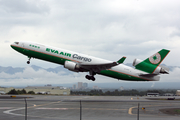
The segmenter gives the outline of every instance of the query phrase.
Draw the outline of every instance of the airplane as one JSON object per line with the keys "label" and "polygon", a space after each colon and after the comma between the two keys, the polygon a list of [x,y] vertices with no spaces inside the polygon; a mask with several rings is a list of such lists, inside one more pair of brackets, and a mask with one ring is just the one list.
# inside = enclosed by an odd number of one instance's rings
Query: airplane
{"label": "airplane", "polygon": [[42,60],[62,65],[67,69],[74,72],[89,72],[89,74],[84,77],[89,80],[95,81],[95,75],[98,74],[114,78],[119,80],[134,81],[159,81],[160,79],[160,74],[169,74],[169,69],[163,66],[160,66],[161,63],[168,54],[170,50],[163,49],[148,58],[144,60],[136,59],[132,62],[134,67],[130,67],[123,64],[123,63],[126,58],[127,57],[122,57],[122,58],[115,62],[95,57],[63,49],[37,43],[33,42],[15,42],[11,44],[11,47],[18,52],[28,57],[28,59],[27,64],[31,64],[30,63],[31,58],[41,59]]}

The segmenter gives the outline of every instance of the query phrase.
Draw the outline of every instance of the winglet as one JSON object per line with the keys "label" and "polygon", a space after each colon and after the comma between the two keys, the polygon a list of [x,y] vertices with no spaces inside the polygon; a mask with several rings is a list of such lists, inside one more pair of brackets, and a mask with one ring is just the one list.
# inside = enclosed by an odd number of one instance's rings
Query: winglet
{"label": "winglet", "polygon": [[117,61],[118,65],[119,64],[123,63],[126,58],[124,55],[120,60]]}

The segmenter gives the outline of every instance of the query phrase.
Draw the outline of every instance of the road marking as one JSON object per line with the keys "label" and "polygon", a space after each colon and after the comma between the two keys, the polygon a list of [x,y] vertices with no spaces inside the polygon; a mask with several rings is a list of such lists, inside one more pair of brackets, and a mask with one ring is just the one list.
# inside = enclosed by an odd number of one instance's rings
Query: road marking
{"label": "road marking", "polygon": [[26,109],[23,107],[21,108],[13,109],[5,111],[3,111],[3,113],[12,115],[21,116],[25,116],[21,114],[19,114],[12,113],[12,111],[21,110],[22,109]]}
{"label": "road marking", "polygon": [[[15,111],[25,109],[25,107],[20,107],[22,108],[18,108],[9,110],[3,111],[3,113],[17,116],[24,116],[26,115],[13,113],[11,112]],[[62,101],[56,101],[58,102],[53,102],[45,104],[38,105],[34,105],[29,107],[26,107],[28,108],[26,109],[35,107],[39,106],[43,106],[47,105],[61,102]]]}
{"label": "road marking", "polygon": [[[41,108],[39,107],[44,106],[52,104],[60,103],[62,101],[56,101],[58,102],[54,102],[43,104],[38,105],[34,104],[31,105],[34,105],[26,108],[28,109],[29,108],[33,108],[41,110],[41,109],[44,110],[42,109],[56,110],[61,110],[76,109],[80,109],[78,108]],[[20,114],[12,113],[16,111],[25,109],[25,107],[21,107],[19,108],[9,110],[3,111],[3,113],[11,115],[20,116],[26,116],[24,114]],[[82,108],[85,110],[104,110],[102,111],[107,110],[118,110],[116,111],[123,110],[128,110],[126,109],[110,109],[106,108],[108,109],[102,108]],[[38,116],[28,115],[27,116],[35,117],[46,118],[52,118],[50,117]],[[40,108],[35,108],[38,107]]]}
{"label": "road marking", "polygon": [[37,108],[35,109],[40,109],[45,110],[43,109],[48,110],[68,110],[68,108]]}
{"label": "road marking", "polygon": [[[137,108],[138,110],[138,106],[134,106],[134,107],[129,108],[128,113],[130,115],[136,115],[138,114],[134,114],[132,113],[132,109]],[[143,107],[147,107],[160,106],[158,107],[163,106],[173,106],[171,105],[148,105]],[[153,115],[141,115],[144,116],[155,116]],[[155,111],[153,110],[144,110],[147,111]],[[140,108],[139,107],[139,109],[140,109]],[[160,117],[160,116],[159,115],[159,117]]]}
{"label": "road marking", "polygon": [[128,113],[128,114],[133,115],[135,114],[132,114],[132,109],[138,107],[136,106],[134,107],[129,108]]}
{"label": "road marking", "polygon": [[[81,109],[79,108],[37,108],[35,109],[39,109],[42,110],[40,109],[45,110],[43,109],[52,110],[63,110],[76,109]],[[98,108],[81,108],[84,110],[128,110],[126,109],[112,109]]]}
{"label": "road marking", "polygon": [[0,107],[0,109],[12,109],[14,107]]}

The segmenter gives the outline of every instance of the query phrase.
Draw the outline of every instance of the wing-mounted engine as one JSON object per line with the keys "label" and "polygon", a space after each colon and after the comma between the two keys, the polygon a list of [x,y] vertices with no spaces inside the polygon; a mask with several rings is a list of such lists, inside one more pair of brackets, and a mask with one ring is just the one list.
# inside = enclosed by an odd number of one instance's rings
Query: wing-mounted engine
{"label": "wing-mounted engine", "polygon": [[64,68],[66,68],[71,71],[78,72],[83,72],[87,70],[84,70],[84,69],[80,67],[80,65],[74,62],[70,61],[65,61],[64,66]]}
{"label": "wing-mounted engine", "polygon": [[159,66],[152,64],[148,63],[145,61],[138,59],[136,59],[133,61],[133,65],[136,69],[147,72],[151,74],[161,74],[159,73],[164,74],[169,74],[169,69],[165,67],[161,66]]}
{"label": "wing-mounted engine", "polygon": [[65,61],[64,66],[64,68],[68,68],[67,69],[75,72],[79,72],[80,67],[79,67],[77,63],[70,61]]}

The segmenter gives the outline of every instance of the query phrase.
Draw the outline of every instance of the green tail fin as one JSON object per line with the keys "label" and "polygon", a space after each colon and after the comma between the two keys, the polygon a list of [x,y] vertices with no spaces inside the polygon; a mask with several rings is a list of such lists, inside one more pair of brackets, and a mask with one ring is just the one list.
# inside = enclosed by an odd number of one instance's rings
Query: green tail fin
{"label": "green tail fin", "polygon": [[135,66],[135,68],[149,73],[153,73],[160,64],[164,59],[170,51],[165,49],[163,49],[161,50],[155,54],[151,56],[145,60],[139,63]]}

